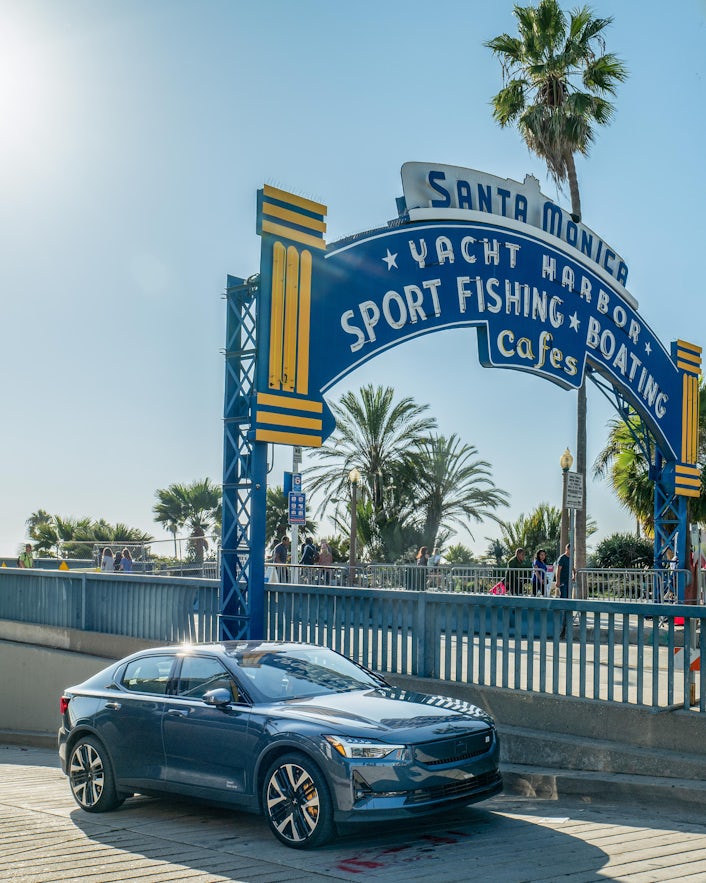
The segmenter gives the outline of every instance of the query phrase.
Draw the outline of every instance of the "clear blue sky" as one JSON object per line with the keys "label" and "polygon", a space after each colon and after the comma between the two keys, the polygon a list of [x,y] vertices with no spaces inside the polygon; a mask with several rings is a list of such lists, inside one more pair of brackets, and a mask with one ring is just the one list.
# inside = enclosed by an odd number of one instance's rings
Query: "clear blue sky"
{"label": "clear blue sky", "polygon": [[[259,269],[259,240],[255,233],[255,190],[268,182],[327,204],[329,240],[375,226],[394,216],[402,163],[417,160],[460,165],[519,180],[532,172],[546,193],[566,205],[515,131],[497,128],[488,103],[501,84],[500,64],[481,43],[514,27],[511,2],[389,0],[346,4],[317,0],[149,0],[0,0],[0,279],[4,421],[0,439],[0,554],[13,554],[25,535],[25,521],[33,510],[125,522],[166,538],[151,518],[155,489],[207,476],[221,481],[225,313],[222,295],[226,273],[247,276]],[[704,345],[703,283],[704,117],[706,102],[706,3],[688,0],[673,4],[605,1],[592,4],[598,14],[615,16],[607,41],[629,68],[631,78],[620,88],[614,124],[599,133],[589,160],[577,160],[585,222],[625,257],[631,270],[627,288],[639,300],[641,315],[665,343],[680,337]],[[495,482],[513,495],[505,516],[511,520],[543,500],[560,504],[560,453],[575,446],[575,394],[514,372],[480,368],[474,330],[424,336],[370,362],[333,391],[379,382],[429,404],[444,434],[457,433],[492,463]],[[603,484],[589,481],[589,511],[602,535],[634,527]],[[610,405],[589,385],[589,463],[604,443]],[[458,538],[480,552],[497,531],[491,522]],[[292,456],[288,447],[279,452],[270,478],[278,484]]]}

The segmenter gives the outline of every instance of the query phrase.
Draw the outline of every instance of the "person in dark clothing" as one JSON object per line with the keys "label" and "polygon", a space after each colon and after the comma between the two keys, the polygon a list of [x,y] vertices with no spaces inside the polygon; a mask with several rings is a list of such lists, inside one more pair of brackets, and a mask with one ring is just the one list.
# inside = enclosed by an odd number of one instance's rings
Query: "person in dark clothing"
{"label": "person in dark clothing", "polygon": [[289,582],[289,575],[287,565],[290,543],[289,538],[285,535],[275,547],[273,551],[273,562],[277,567],[278,582],[285,583]]}
{"label": "person in dark clothing", "polygon": [[318,560],[318,552],[311,537],[306,537],[306,538],[299,564],[310,566],[316,564]]}
{"label": "person in dark clothing", "polygon": [[519,547],[512,558],[507,563],[507,569],[505,579],[505,584],[509,594],[518,595],[522,595],[523,576],[519,571],[526,568],[525,559],[525,550]]}
{"label": "person in dark clothing", "polygon": [[[569,591],[571,562],[570,559],[570,544],[567,544],[564,552],[557,561],[556,570],[556,579],[559,590],[559,594],[561,598],[566,599],[570,597]],[[569,614],[567,611],[562,611],[560,638],[565,638],[566,634],[566,626]]]}

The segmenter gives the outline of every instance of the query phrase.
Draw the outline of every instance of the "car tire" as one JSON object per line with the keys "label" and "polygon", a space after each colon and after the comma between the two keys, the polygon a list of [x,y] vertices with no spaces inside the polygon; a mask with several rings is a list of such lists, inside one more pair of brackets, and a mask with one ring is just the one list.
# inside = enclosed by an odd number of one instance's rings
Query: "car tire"
{"label": "car tire", "polygon": [[262,806],[272,832],[276,838],[289,847],[300,849],[318,847],[329,841],[335,833],[332,804],[329,788],[323,774],[317,765],[305,755],[297,752],[280,756],[269,768],[265,777],[262,798]]}
{"label": "car tire", "polygon": [[106,749],[100,741],[93,737],[87,736],[78,740],[70,752],[67,771],[72,794],[79,807],[88,812],[106,812],[117,808],[123,803],[127,795],[119,794],[116,788],[112,764]]}

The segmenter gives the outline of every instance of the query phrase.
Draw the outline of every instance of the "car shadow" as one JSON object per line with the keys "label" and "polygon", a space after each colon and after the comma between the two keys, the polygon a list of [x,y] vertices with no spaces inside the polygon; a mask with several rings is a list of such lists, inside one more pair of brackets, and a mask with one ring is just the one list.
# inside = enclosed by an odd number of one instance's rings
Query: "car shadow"
{"label": "car shadow", "polygon": [[77,809],[70,814],[74,824],[91,841],[129,853],[142,860],[172,863],[233,880],[248,881],[247,868],[256,876],[263,873],[263,863],[292,868],[292,879],[305,875],[308,880],[359,878],[364,874],[380,879],[400,875],[407,866],[414,866],[416,876],[428,863],[428,872],[449,879],[450,868],[467,866],[468,876],[479,879],[511,881],[546,879],[570,872],[598,873],[608,862],[608,854],[571,831],[585,824],[595,812],[592,807],[516,799],[494,798],[486,803],[430,817],[347,827],[333,842],[315,850],[293,850],[281,844],[272,836],[262,816],[157,798],[135,797],[114,812],[94,816]]}

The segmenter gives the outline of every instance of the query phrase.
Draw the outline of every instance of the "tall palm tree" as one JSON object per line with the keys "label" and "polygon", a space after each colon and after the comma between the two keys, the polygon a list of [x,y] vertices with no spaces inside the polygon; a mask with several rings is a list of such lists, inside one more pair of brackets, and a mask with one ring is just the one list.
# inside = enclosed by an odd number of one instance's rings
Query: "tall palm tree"
{"label": "tall palm tree", "polygon": [[396,401],[393,387],[366,385],[357,392],[349,391],[331,406],[337,422],[336,430],[322,448],[313,451],[313,455],[324,462],[306,470],[308,486],[313,493],[322,493],[324,500],[319,510],[323,510],[331,499],[348,500],[350,492],[348,475],[354,467],[361,473],[360,497],[371,502],[375,517],[383,517],[393,496],[401,500],[401,485],[410,482],[410,464],[414,452],[425,435],[437,425],[435,419],[426,415],[429,405],[419,405],[409,396]]}
{"label": "tall palm tree", "polygon": [[423,440],[415,457],[417,503],[424,515],[423,528],[424,539],[430,548],[438,544],[440,528],[450,529],[455,525],[465,528],[473,539],[468,520],[479,522],[485,519],[500,521],[494,510],[508,503],[509,495],[504,491],[495,487],[491,477],[491,463],[476,458],[478,451],[473,445],[463,443],[455,433],[447,438],[442,435],[434,435]]}
{"label": "tall palm tree", "polygon": [[[614,107],[609,98],[616,94],[617,84],[627,78],[627,69],[615,55],[605,52],[604,31],[613,19],[595,17],[589,7],[579,8],[566,17],[556,0],[541,0],[536,7],[514,6],[520,36],[500,35],[484,44],[500,58],[503,70],[504,87],[492,98],[494,119],[503,127],[515,123],[529,149],[545,161],[550,175],[560,188],[568,180],[572,215],[577,222],[581,220],[581,204],[574,157],[576,153],[587,155],[594,138],[594,125],[608,125],[614,115]],[[577,567],[584,567],[586,554],[586,425],[587,405],[585,380],[578,392],[577,413],[577,472],[583,476],[583,507],[577,511],[575,550]]]}

